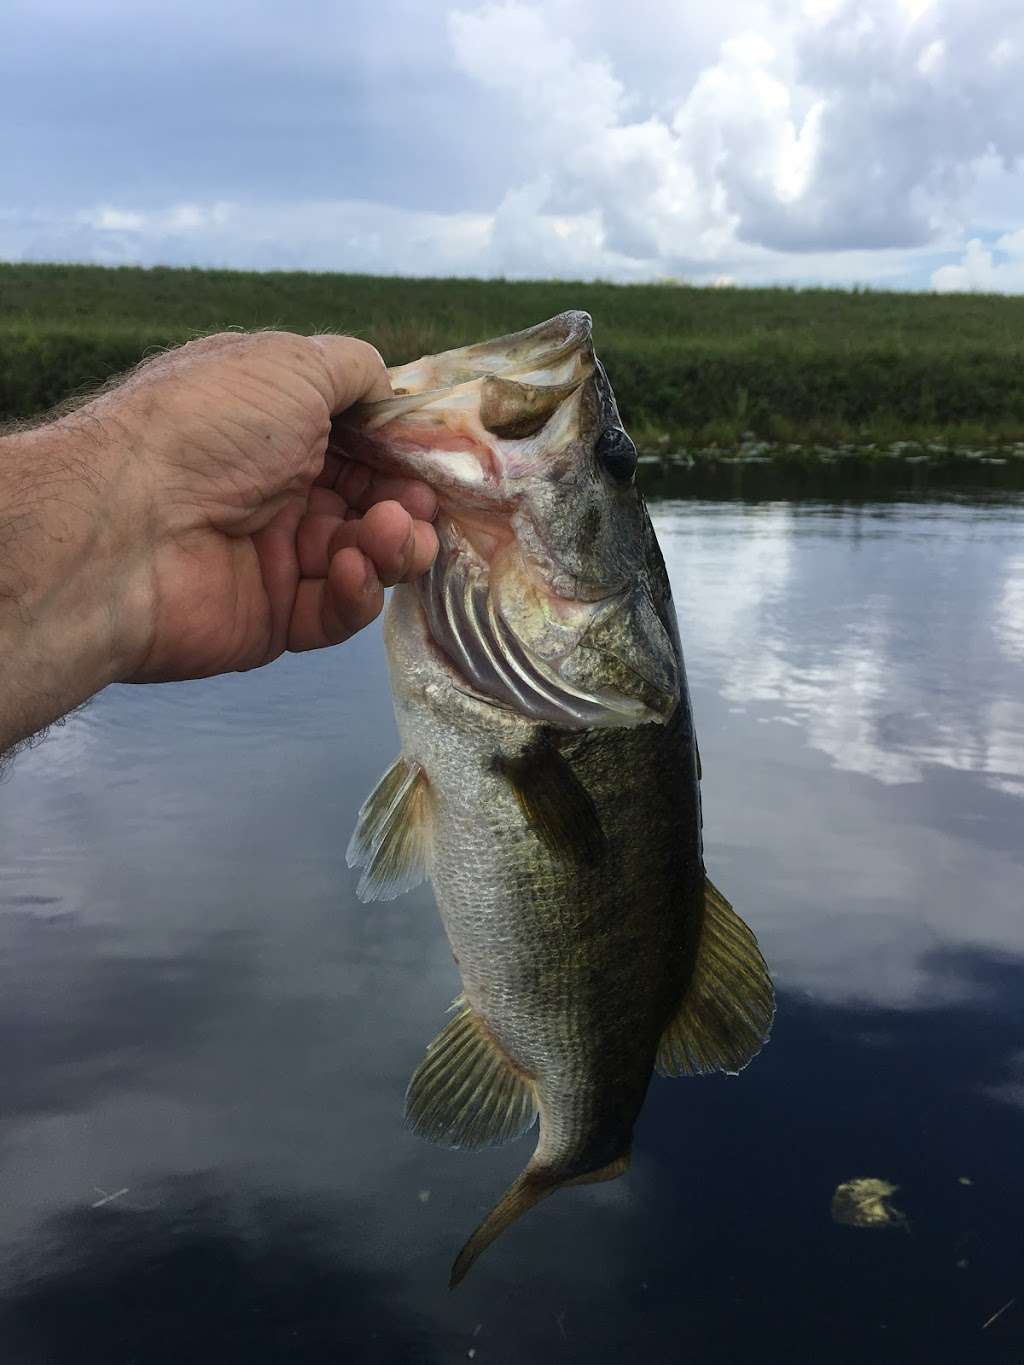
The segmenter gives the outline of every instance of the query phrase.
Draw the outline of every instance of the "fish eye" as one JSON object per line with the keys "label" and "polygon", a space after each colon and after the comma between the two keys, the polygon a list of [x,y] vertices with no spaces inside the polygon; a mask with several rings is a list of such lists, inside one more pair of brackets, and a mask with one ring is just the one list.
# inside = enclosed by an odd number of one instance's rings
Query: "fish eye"
{"label": "fish eye", "polygon": [[595,455],[608,474],[618,482],[627,483],[633,478],[637,464],[637,451],[632,439],[619,427],[608,427],[600,435],[595,445]]}

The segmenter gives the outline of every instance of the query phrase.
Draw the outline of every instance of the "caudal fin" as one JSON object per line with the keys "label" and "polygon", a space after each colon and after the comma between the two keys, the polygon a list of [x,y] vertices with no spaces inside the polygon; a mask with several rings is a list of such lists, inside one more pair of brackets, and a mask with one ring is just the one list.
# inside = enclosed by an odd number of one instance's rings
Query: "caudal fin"
{"label": "caudal fin", "polygon": [[595,1183],[616,1178],[627,1169],[630,1156],[626,1153],[601,1169],[574,1176],[565,1176],[548,1167],[530,1165],[510,1187],[469,1238],[454,1261],[450,1278],[450,1288],[454,1288],[461,1282],[480,1255],[501,1233],[523,1214],[560,1188],[574,1184]]}

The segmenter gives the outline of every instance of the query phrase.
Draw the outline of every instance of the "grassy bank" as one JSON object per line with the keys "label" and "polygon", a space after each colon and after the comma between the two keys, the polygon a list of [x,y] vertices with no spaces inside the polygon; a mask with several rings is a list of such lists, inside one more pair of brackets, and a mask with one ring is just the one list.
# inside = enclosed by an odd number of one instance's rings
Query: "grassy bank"
{"label": "grassy bank", "polygon": [[884,450],[897,440],[954,447],[1007,447],[1024,440],[1024,298],[773,289],[702,289],[670,285],[624,286],[589,283],[422,280],[315,274],[17,265],[0,265],[0,417],[30,416],[125,369],[154,349],[229,326],[348,331],[371,339],[392,363],[532,324],[566,308],[583,307],[594,315],[597,346],[613,380],[628,425],[643,445],[665,448],[733,447],[743,438],[802,446],[851,444]]}

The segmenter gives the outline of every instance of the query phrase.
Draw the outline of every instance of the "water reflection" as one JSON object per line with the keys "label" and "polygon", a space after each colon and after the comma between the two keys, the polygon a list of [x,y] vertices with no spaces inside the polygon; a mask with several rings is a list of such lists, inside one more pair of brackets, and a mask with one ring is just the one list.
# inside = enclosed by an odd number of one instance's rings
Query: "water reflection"
{"label": "water reflection", "polygon": [[[516,1365],[524,1359],[759,1361],[1016,1361],[1024,1344],[1024,1315],[1011,1309],[985,1337],[980,1327],[1020,1284],[1024,1263],[1017,1235],[1024,1115],[995,1094],[1010,1071],[1024,1021],[1024,967],[982,954],[939,954],[933,969],[978,982],[977,1004],[917,1011],[844,1009],[783,996],[776,1043],[744,1080],[655,1086],[637,1134],[637,1167],[627,1184],[573,1192],[510,1233],[505,1257],[483,1262],[461,1295],[448,1295],[436,1274],[457,1217],[456,1206],[484,1195],[472,1174],[436,1219],[428,1202],[413,1197],[404,1216],[385,1186],[350,1200],[323,1184],[303,1195],[257,1172],[154,1175],[114,1205],[64,1208],[42,1219],[5,1260],[6,1307],[0,1314],[0,1330],[9,1362],[228,1360],[490,1361]],[[829,1203],[839,1181],[874,1172],[898,1184],[908,1229],[868,1235],[832,1223]],[[437,1223],[426,1249],[416,1223]],[[386,1255],[375,1254],[387,1218]]]}
{"label": "water reflection", "polygon": [[845,511],[793,504],[746,507],[699,504],[661,504],[656,519],[674,582],[696,587],[682,598],[688,651],[703,674],[718,674],[725,696],[739,703],[782,703],[764,717],[804,729],[810,743],[847,771],[863,773],[885,783],[919,782],[933,764],[981,774],[995,789],[1024,796],[1024,559],[1005,553],[1021,534],[1018,508],[928,508],[884,505]]}
{"label": "water reflection", "polygon": [[1004,582],[995,605],[994,621],[996,636],[1007,658],[1019,663],[1024,663],[1024,554],[1010,558],[1006,564]]}
{"label": "water reflection", "polygon": [[[455,1296],[444,1289],[452,1251],[522,1164],[530,1144],[478,1154],[444,1153],[401,1130],[401,1093],[458,984],[427,890],[383,906],[359,906],[343,854],[357,807],[396,749],[380,643],[373,634],[330,656],[289,660],[261,673],[168,689],[114,689],[21,759],[0,789],[0,1200],[0,1359],[7,1365],[180,1360],[622,1361],[783,1362],[1015,1362],[1024,1358],[1024,1308],[980,1325],[1024,1286],[1019,1224],[1024,1143],[1024,917],[1021,913],[1024,752],[1024,512],[1012,502],[842,506],[677,502],[655,508],[679,606],[702,748],[709,861],[718,882],[757,929],[782,990],[774,1043],[739,1081],[656,1082],[638,1130],[634,1170],[624,1182],[563,1193],[511,1230]],[[870,1175],[898,1184],[911,1235],[837,1227],[828,1210],[838,1183]]]}
{"label": "water reflection", "polygon": [[721,884],[759,923],[783,983],[833,999],[921,1006],[971,988],[936,979],[926,964],[938,943],[977,945],[1024,953],[1024,917],[1020,916],[1024,762],[1024,665],[1006,643],[1020,626],[1005,587],[1015,579],[1022,518],[1019,503],[823,507],[813,504],[661,503],[656,518],[680,604],[684,643],[700,721],[710,862]]}
{"label": "water reflection", "polygon": [[40,1228],[32,1256],[20,1259],[12,1276],[19,1290],[0,1317],[6,1360],[144,1362],[149,1365],[196,1360],[227,1362],[255,1360],[323,1361],[350,1358],[371,1362],[436,1362],[443,1359],[436,1337],[402,1305],[399,1277],[347,1259],[344,1235],[349,1213],[340,1202],[286,1202],[269,1195],[245,1198],[202,1177],[167,1181],[146,1191],[147,1208],[109,1209],[101,1214],[73,1211],[54,1217]]}

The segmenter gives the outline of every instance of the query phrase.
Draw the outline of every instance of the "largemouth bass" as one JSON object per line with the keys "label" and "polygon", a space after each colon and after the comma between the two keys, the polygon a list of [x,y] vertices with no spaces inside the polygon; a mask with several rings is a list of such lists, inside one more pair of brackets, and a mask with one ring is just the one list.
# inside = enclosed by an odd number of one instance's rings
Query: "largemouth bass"
{"label": "largemouth bass", "polygon": [[539,1120],[538,1145],[526,1168],[466,1243],[453,1265],[452,1285],[511,1221],[561,1186],[615,1178],[628,1168],[633,1127],[655,1068],[665,1076],[740,1070],[766,1042],[774,1011],[772,986],[753,934],[706,877],[702,852],[699,761],[669,579],[635,475],[637,457],[592,344],[590,316],[570,311],[523,332],[431,357],[390,371],[396,397],[357,409],[335,440],[347,454],[381,469],[427,480],[440,495],[439,556],[427,576],[394,590],[384,625],[402,753],[361,809],[349,852],[362,900],[391,899],[429,876],[463,984],[453,1017],[433,1041],[407,1089],[406,1116],[414,1131],[446,1146],[471,1148],[513,1140]]}

